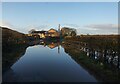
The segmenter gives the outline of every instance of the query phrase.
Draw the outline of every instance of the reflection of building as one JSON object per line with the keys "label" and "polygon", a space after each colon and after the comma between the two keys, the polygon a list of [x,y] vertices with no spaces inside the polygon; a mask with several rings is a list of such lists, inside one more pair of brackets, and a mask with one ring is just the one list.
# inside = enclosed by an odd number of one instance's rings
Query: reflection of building
{"label": "reflection of building", "polygon": [[58,46],[58,45],[59,44],[55,43],[51,42],[53,43],[47,45],[48,47],[52,49]]}
{"label": "reflection of building", "polygon": [[59,45],[61,44],[57,43],[55,43],[51,42],[53,43],[46,45],[51,49],[58,47],[58,53],[60,53],[60,46]]}

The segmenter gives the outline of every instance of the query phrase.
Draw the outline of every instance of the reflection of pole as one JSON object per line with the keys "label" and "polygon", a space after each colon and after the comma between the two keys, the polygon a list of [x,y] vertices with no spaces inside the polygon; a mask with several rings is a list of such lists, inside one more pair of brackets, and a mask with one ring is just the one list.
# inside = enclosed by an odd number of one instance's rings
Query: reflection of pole
{"label": "reflection of pole", "polygon": [[60,47],[58,42],[58,53],[60,53]]}
{"label": "reflection of pole", "polygon": [[[58,27],[59,37],[59,42],[61,39],[61,34],[60,25],[60,23]],[[60,53],[60,45],[59,47],[60,44],[58,42],[58,53]]]}
{"label": "reflection of pole", "polygon": [[44,44],[44,48],[46,46],[45,42]]}

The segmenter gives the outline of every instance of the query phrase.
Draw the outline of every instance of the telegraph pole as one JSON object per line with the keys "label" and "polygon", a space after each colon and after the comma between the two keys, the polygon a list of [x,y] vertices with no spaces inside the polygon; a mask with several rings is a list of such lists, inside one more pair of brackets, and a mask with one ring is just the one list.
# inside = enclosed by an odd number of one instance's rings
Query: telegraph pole
{"label": "telegraph pole", "polygon": [[60,25],[59,23],[58,30],[60,33]]}
{"label": "telegraph pole", "polygon": [[58,26],[59,38],[60,38],[59,41],[61,39],[61,35],[60,24]]}

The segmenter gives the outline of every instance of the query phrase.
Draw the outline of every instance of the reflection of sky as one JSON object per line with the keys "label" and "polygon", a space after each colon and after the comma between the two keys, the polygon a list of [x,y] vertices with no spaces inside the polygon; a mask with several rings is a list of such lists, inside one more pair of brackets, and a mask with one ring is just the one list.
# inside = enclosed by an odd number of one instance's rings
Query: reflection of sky
{"label": "reflection of sky", "polygon": [[67,81],[72,82],[76,81],[83,82],[83,81],[86,82],[95,81],[97,80],[84,69],[73,60],[69,55],[64,52],[64,48],[60,47],[60,53],[56,52],[58,51],[58,48],[50,49],[50,48],[39,45],[37,46],[39,47],[28,47],[24,56],[21,57],[12,67],[12,69],[14,72],[18,77],[18,82],[22,81],[33,81],[33,82],[37,81],[41,81],[41,79],[45,80],[46,81],[59,81],[57,82],[63,81],[63,82]]}
{"label": "reflection of sky", "polygon": [[15,3],[10,2],[12,3],[3,3],[2,5],[3,13],[2,11],[3,16],[3,18],[2,16],[4,26],[9,26],[19,31],[27,33],[30,29],[34,28],[38,30],[47,30],[51,28],[52,27],[58,29],[58,24],[61,24],[62,28],[64,26],[73,27],[77,29],[79,34],[83,33],[84,34],[90,33],[91,34],[102,34],[117,33],[117,27],[118,9],[117,2],[105,3],[106,2],[100,3],[82,3],[84,2],[78,3],[59,3],[55,2],[47,3],[33,3],[35,2],[27,3]]}

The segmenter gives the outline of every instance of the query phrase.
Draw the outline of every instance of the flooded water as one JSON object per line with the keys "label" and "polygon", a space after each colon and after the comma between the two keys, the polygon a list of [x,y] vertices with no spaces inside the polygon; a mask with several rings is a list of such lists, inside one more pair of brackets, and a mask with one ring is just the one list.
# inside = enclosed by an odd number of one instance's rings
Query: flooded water
{"label": "flooded water", "polygon": [[54,44],[46,46],[42,45],[36,45],[27,47],[25,51],[25,54],[20,57],[10,68],[10,69],[6,71],[3,75],[3,81],[8,82],[97,82],[98,80],[91,74],[86,70],[79,64],[71,58],[71,56],[66,53],[64,49],[64,48],[59,45],[52,45]]}

